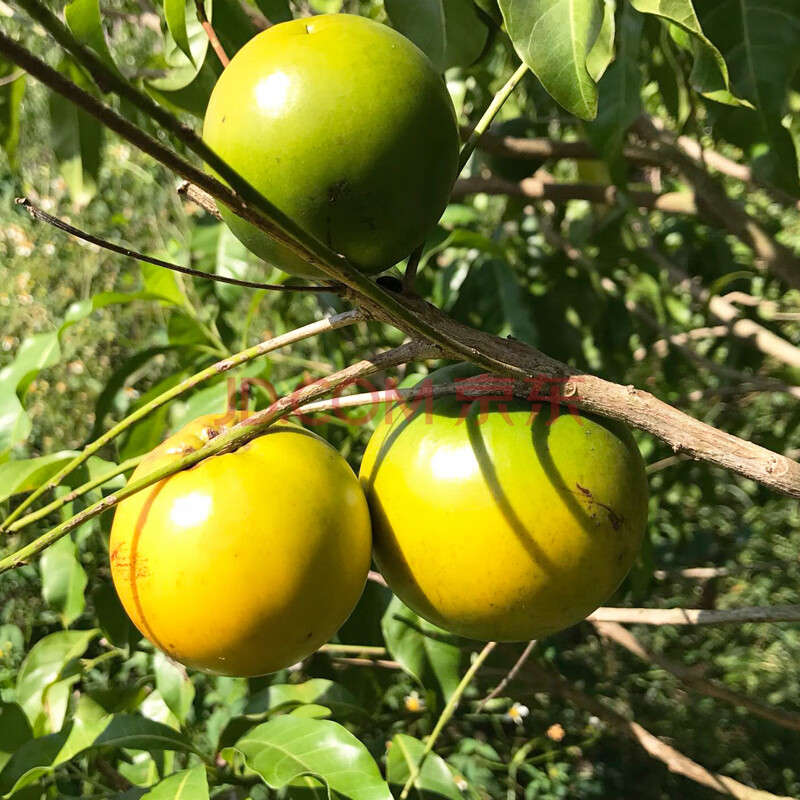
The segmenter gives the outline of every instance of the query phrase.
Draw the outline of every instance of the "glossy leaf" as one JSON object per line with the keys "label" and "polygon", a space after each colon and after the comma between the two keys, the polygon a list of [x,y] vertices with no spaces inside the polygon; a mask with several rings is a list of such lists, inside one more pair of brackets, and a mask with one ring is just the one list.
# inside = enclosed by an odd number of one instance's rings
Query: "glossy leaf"
{"label": "glossy leaf", "polygon": [[[94,196],[97,190],[97,182],[103,149],[104,135],[104,128],[98,121],[58,94],[49,93],[52,145],[61,173],[67,185],[74,205],[79,208],[85,206]],[[86,80],[77,68],[70,61],[65,61],[61,68],[71,79],[79,84],[85,84]]]}
{"label": "glossy leaf", "polygon": [[174,662],[161,652],[156,650],[153,659],[156,681],[156,687],[167,705],[181,724],[185,723],[195,695],[195,688],[188,676],[185,668]]}
{"label": "glossy leaf", "polygon": [[[419,774],[414,783],[410,797],[419,800],[442,800],[446,798],[453,800],[460,800],[463,796],[455,784],[453,775],[442,758],[432,752],[426,757]],[[398,734],[393,737],[386,759],[386,774],[388,782],[394,787],[401,789],[406,783],[411,773],[412,768],[420,762],[425,746],[423,742],[405,734]]]}
{"label": "glossy leaf", "polygon": [[208,800],[209,796],[208,784],[205,765],[199,764],[193,768],[176,773],[166,778],[157,785],[141,796],[148,800]]}
{"label": "glossy leaf", "polygon": [[423,685],[427,685],[430,675],[434,676],[446,698],[452,694],[459,682],[460,651],[452,635],[421,618],[402,603],[397,597],[393,597],[383,617],[382,627],[387,648],[393,657],[403,668]]}
{"label": "glossy leaf", "polygon": [[518,54],[539,79],[549,94],[567,110],[584,119],[593,119],[597,111],[597,86],[587,67],[587,59],[601,30],[604,12],[602,0],[499,0],[507,31]]}
{"label": "glossy leaf", "polygon": [[[17,149],[20,133],[20,113],[26,85],[26,76],[16,65],[4,60],[0,59],[0,113],[0,146],[4,150],[12,170],[17,168]],[[11,78],[16,75],[15,79]]]}
{"label": "glossy leaf", "polygon": [[334,722],[287,715],[275,718],[257,727],[237,742],[234,749],[242,754],[248,767],[258,773],[271,788],[277,789],[287,786],[303,776],[312,776],[327,787],[327,797],[332,798],[332,794],[350,800],[391,800],[392,796],[387,783],[383,780],[377,765],[364,745],[343,727]]}
{"label": "glossy leaf", "polygon": [[694,44],[695,62],[692,74],[692,82],[702,94],[718,102],[733,105],[749,105],[748,101],[742,101],[731,93],[728,70],[725,60],[720,52],[703,31],[691,0],[630,0],[633,7],[640,12],[655,15],[676,25],[690,35]]}
{"label": "glossy leaf", "polygon": [[615,14],[616,8],[616,0],[604,0],[603,19],[599,34],[587,57],[587,68],[593,80],[597,83],[605,73],[614,57],[614,50],[616,30]]}
{"label": "glossy leaf", "polygon": [[96,629],[86,631],[64,631],[51,634],[43,638],[32,647],[22,665],[18,674],[16,684],[16,698],[33,725],[42,712],[43,697],[46,690],[58,680],[62,671],[70,661],[83,655],[92,639],[97,635]]}
{"label": "glossy leaf", "polygon": [[40,560],[40,570],[42,578],[42,596],[51,608],[59,614],[63,626],[67,628],[80,616],[85,607],[84,593],[88,580],[86,573],[78,557],[77,547],[72,537],[66,536],[59,540],[45,551]]}
{"label": "glossy leaf", "polygon": [[789,89],[791,82],[800,72],[800,5],[792,0],[722,0],[712,3],[706,0],[698,5],[703,27],[721,50],[729,66],[731,83],[736,94],[752,102],[756,109],[755,113],[744,109],[719,109],[715,116],[720,134],[744,149],[755,153],[765,143],[769,151],[755,160],[753,166],[756,173],[796,195],[800,194],[796,148],[791,135],[782,122],[789,105]]}
{"label": "glossy leaf", "polygon": [[485,46],[488,36],[488,28],[476,11],[473,0],[386,0],[386,8],[394,27],[417,45],[430,59],[439,72],[454,66],[468,66],[479,57]]}
{"label": "glossy leaf", "polygon": [[64,13],[66,22],[69,28],[78,40],[93,49],[108,66],[116,71],[116,67],[108,46],[102,24],[102,20],[99,0],[73,0],[65,6]]}
{"label": "glossy leaf", "polygon": [[116,747],[150,751],[175,750],[186,752],[196,752],[195,748],[184,735],[160,723],[137,716],[121,714],[86,720],[78,716],[57,733],[29,740],[13,755],[0,774],[0,796],[7,797],[19,789],[36,781],[56,768],[88,750]]}
{"label": "glossy leaf", "polygon": [[20,706],[14,703],[6,703],[0,702],[0,772],[13,754],[33,736],[30,724],[24,712]]}
{"label": "glossy leaf", "polygon": [[623,147],[629,127],[641,112],[640,88],[642,83],[639,62],[640,47],[643,18],[626,6],[622,8],[616,58],[599,87],[599,104],[597,118],[586,125],[587,137],[597,152],[602,155],[609,167],[612,178],[618,185],[625,185],[627,178],[627,164],[623,159]]}
{"label": "glossy leaf", "polygon": [[141,635],[135,627],[122,606],[112,582],[106,582],[99,585],[92,594],[92,600],[98,624],[104,636],[114,645],[121,648],[128,647],[140,639]]}
{"label": "glossy leaf", "polygon": [[164,14],[168,29],[177,47],[189,59],[193,66],[196,65],[189,41],[187,30],[187,13],[193,14],[195,9],[193,0],[187,3],[187,0],[164,0]]}
{"label": "glossy leaf", "polygon": [[11,496],[32,491],[44,484],[65,464],[77,455],[78,451],[67,450],[35,458],[9,461],[0,465],[0,503],[6,500]]}

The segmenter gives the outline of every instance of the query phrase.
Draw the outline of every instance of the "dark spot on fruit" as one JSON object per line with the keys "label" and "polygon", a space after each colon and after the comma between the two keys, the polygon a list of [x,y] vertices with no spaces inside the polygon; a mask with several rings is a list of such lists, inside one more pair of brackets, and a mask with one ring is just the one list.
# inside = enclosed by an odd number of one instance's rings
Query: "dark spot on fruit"
{"label": "dark spot on fruit", "polygon": [[313,633],[314,632],[309,632],[306,637],[306,639],[310,639],[312,637]]}
{"label": "dark spot on fruit", "polygon": [[226,116],[223,116],[221,120],[221,123],[224,123],[226,120]]}
{"label": "dark spot on fruit", "polygon": [[307,34],[309,34],[312,32],[310,26],[308,25],[306,25],[304,26]]}
{"label": "dark spot on fruit", "polygon": [[582,486],[576,482],[578,493],[587,498],[590,504],[594,504],[602,508],[607,512],[608,518],[614,530],[619,530],[625,519],[608,505],[595,499],[591,491],[587,488]]}

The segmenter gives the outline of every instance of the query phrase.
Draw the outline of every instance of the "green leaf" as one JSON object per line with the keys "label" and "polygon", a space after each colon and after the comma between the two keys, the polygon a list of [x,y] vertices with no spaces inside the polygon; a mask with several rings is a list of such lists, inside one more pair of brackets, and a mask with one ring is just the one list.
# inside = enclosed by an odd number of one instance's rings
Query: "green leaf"
{"label": "green leaf", "polygon": [[[432,752],[426,756],[419,774],[413,785],[414,791],[409,796],[418,800],[439,800],[446,798],[453,800],[460,800],[463,796],[456,785],[452,774],[442,758]],[[393,738],[386,759],[386,776],[390,785],[401,788],[405,785],[411,773],[411,769],[420,762],[425,748],[424,743],[413,737],[403,734],[396,734]]]}
{"label": "green leaf", "polygon": [[499,335],[504,336],[511,335],[515,338],[534,346],[538,340],[538,331],[533,316],[532,308],[525,301],[527,296],[521,285],[519,280],[510,267],[505,261],[492,260],[497,285],[498,295],[507,324],[507,330],[501,330]]}
{"label": "green leaf", "polygon": [[454,66],[469,66],[482,54],[488,38],[488,28],[477,12],[473,0],[386,0],[385,6],[394,27],[423,50],[440,72]]}
{"label": "green leaf", "polygon": [[603,20],[599,35],[587,57],[587,68],[593,80],[597,83],[606,71],[614,57],[614,46],[616,30],[615,18],[616,0],[604,0],[604,7]]}
{"label": "green leaf", "polygon": [[32,647],[24,661],[17,676],[16,687],[16,701],[21,705],[34,727],[43,710],[43,700],[45,692],[59,679],[63,670],[69,662],[83,655],[92,639],[98,634],[96,629],[85,631],[64,631],[51,634],[43,638]]}
{"label": "green leaf", "polygon": [[117,647],[129,647],[140,639],[141,635],[132,622],[125,611],[119,599],[115,588],[112,582],[105,582],[96,587],[92,595],[92,600],[99,627],[106,638]]}
{"label": "green leaf", "polygon": [[[193,0],[164,0],[164,14],[168,29],[175,43],[180,50],[189,60],[193,66],[197,66],[192,52],[187,31],[187,13],[194,16],[196,9]],[[206,2],[206,12],[210,19],[211,2]]]}
{"label": "green leaf", "polygon": [[[104,142],[104,127],[94,118],[77,108],[74,104],[55,93],[49,93],[52,146],[62,175],[66,183],[75,206],[81,209],[95,196]],[[75,65],[65,59],[60,70],[85,89],[86,80]]]}
{"label": "green leaf", "polygon": [[0,465],[0,503],[17,494],[29,492],[39,488],[58,472],[61,467],[76,456],[79,452],[68,450],[34,458],[9,461]]}
{"label": "green leaf", "polygon": [[289,5],[288,0],[248,0],[252,5],[259,9],[264,16],[273,24],[292,20],[292,13]]}
{"label": "green leaf", "polygon": [[205,766],[201,763],[191,769],[182,771],[169,776],[144,794],[141,796],[149,800],[208,800],[209,792]]}
{"label": "green leaf", "polygon": [[181,733],[160,723],[137,716],[121,714],[88,719],[78,716],[57,733],[29,740],[15,753],[0,773],[0,795],[5,798],[53,771],[57,767],[90,750],[102,748],[125,748],[150,751],[175,750],[185,752],[198,752],[189,740]]}
{"label": "green leaf", "polygon": [[789,108],[789,94],[791,82],[800,72],[800,5],[792,0],[721,0],[713,3],[697,3],[703,27],[720,48],[730,68],[731,85],[738,96],[745,98],[756,107],[755,114],[744,109],[720,108],[714,120],[723,136],[744,149],[755,152],[766,143],[768,152],[754,161],[753,168],[758,175],[796,195],[800,195],[797,152],[791,135],[782,121]]}
{"label": "green leaf", "polygon": [[99,0],[73,0],[65,6],[64,12],[67,25],[78,40],[91,48],[99,55],[106,65],[117,71],[115,63],[109,50],[102,24]]}
{"label": "green leaf", "polygon": [[85,607],[84,593],[88,580],[86,573],[79,560],[76,544],[70,536],[65,536],[49,547],[42,556],[40,562],[40,570],[42,578],[42,596],[51,608],[59,614],[62,624],[66,628],[81,615]]}
{"label": "green leaf", "polygon": [[32,738],[33,734],[28,719],[20,706],[14,703],[0,703],[0,771],[19,748]]}
{"label": "green leaf", "polygon": [[329,679],[315,678],[299,684],[275,684],[268,686],[251,696],[244,710],[244,714],[233,718],[228,724],[220,737],[220,747],[230,746],[247,731],[276,711],[285,710],[294,706],[311,705],[328,708],[337,718],[345,718],[365,713],[349,690]]}
{"label": "green leaf", "polygon": [[587,58],[597,39],[603,23],[604,5],[602,0],[498,0],[507,31],[518,54],[539,79],[548,93],[567,110],[584,119],[593,119],[597,111],[597,86],[587,67]]}
{"label": "green leaf", "polygon": [[586,125],[586,134],[593,147],[603,158],[610,170],[614,182],[623,186],[627,183],[627,164],[623,158],[623,148],[629,127],[641,112],[641,104],[639,60],[641,37],[643,22],[641,15],[634,13],[626,5],[622,10],[616,57],[599,88],[599,102],[597,118]]}
{"label": "green leaf", "polygon": [[382,628],[387,648],[395,660],[425,687],[431,673],[440,686],[445,697],[449,699],[459,682],[460,651],[452,635],[421,618],[402,603],[397,597],[393,597],[382,619]]}
{"label": "green leaf", "polygon": [[169,708],[181,724],[185,723],[195,696],[195,689],[184,668],[174,662],[161,652],[156,650],[153,661],[156,680],[156,687]]}
{"label": "green leaf", "polygon": [[446,49],[446,33],[443,2],[439,0],[385,0],[385,6],[393,26],[421,49],[425,53],[440,73],[444,68]]}
{"label": "green leaf", "polygon": [[678,26],[692,37],[695,60],[691,78],[693,84],[704,96],[721,103],[739,106],[751,106],[749,102],[736,97],[730,91],[728,68],[725,60],[720,52],[703,31],[691,0],[630,0],[633,7],[641,13],[651,14]]}
{"label": "green leaf", "polygon": [[248,767],[258,773],[271,788],[278,789],[285,787],[303,776],[312,776],[327,787],[327,797],[332,798],[332,794],[350,800],[393,800],[387,783],[383,780],[377,765],[364,745],[342,726],[334,722],[289,715],[275,718],[257,727],[237,742],[234,749],[242,754]]}
{"label": "green leaf", "polygon": [[[26,75],[13,63],[0,59],[0,80],[6,81],[0,87],[0,146],[5,152],[11,169],[17,169],[17,147],[19,142],[22,99],[25,93]],[[13,75],[18,76],[12,80]]]}

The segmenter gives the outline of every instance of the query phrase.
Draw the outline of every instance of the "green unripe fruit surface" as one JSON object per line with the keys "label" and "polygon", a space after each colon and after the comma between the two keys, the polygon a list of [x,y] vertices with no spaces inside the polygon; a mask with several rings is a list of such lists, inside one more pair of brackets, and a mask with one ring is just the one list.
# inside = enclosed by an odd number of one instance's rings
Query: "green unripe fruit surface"
{"label": "green unripe fruit surface", "polygon": [[[360,16],[336,14],[300,19],[276,25],[256,36],[237,53],[216,84],[205,115],[204,141],[285,214],[365,273],[379,273],[405,258],[433,229],[447,203],[457,172],[459,137],[455,111],[443,80],[423,52],[395,30]],[[259,230],[221,206],[222,217],[236,236],[256,255],[292,274],[319,277],[319,272]]]}

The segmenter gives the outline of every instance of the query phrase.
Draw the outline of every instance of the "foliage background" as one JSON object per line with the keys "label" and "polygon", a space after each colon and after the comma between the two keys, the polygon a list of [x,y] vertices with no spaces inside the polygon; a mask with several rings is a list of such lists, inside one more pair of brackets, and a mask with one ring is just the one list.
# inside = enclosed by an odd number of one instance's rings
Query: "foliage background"
{"label": "foliage background", "polygon": [[[177,197],[175,176],[76,115],[29,79],[19,106],[22,79],[0,86],[0,134],[7,151],[0,161],[0,492],[7,510],[46,473],[21,474],[17,461],[75,450],[151,397],[225,354],[345,308],[337,297],[256,292],[188,279],[99,250],[32,221],[12,201],[23,193],[52,213],[99,235],[197,268],[277,283],[286,277],[256,261],[209,214]],[[371,583],[339,643],[385,648],[411,672],[348,664],[335,654],[317,654],[298,669],[251,681],[188,675],[132,633],[110,588],[106,543],[111,516],[105,515],[50,550],[46,557],[0,578],[0,771],[30,735],[49,745],[105,714],[132,714],[168,725],[183,737],[166,750],[129,737],[66,759],[38,753],[41,774],[13,797],[135,797],[173,772],[214,759],[233,734],[300,704],[346,725],[383,766],[388,741],[390,781],[400,733],[420,739],[429,733],[476,645],[465,640],[427,640],[396,619],[389,592]],[[529,342],[548,354],[618,382],[635,384],[716,426],[795,458],[800,451],[799,408],[792,393],[751,389],[758,376],[796,385],[800,373],[730,335],[691,339],[685,347],[655,345],[669,335],[714,325],[709,313],[646,252],[641,224],[659,251],[716,294],[741,291],[758,301],[741,311],[793,343],[800,344],[800,294],[757,267],[752,252],[728,232],[691,215],[641,214],[624,199],[614,207],[575,201],[555,207],[483,193],[451,204],[423,259],[418,290],[460,321]],[[589,139],[608,160],[547,162],[544,167],[561,183],[617,180],[629,187],[690,191],[674,172],[643,170],[619,158],[627,126],[642,110],[752,169],[790,194],[797,192],[800,10],[788,1],[695,2],[704,30],[728,60],[734,95],[754,102],[759,111],[716,103],[703,96],[698,45],[684,31],[637,12],[649,4],[641,0],[617,8],[617,57],[600,83],[598,120],[585,123],[553,101],[529,75],[501,113],[533,120],[533,134],[560,140]],[[514,662],[523,646],[502,645],[481,673],[436,748],[455,779],[436,790],[430,776],[423,797],[710,797],[715,793],[674,775],[599,720],[524,675],[482,711],[477,704]],[[652,472],[649,534],[641,561],[610,605],[722,608],[798,602],[799,506],[749,481],[701,464],[675,461]],[[538,644],[532,657],[712,769],[780,795],[800,795],[797,734],[685,688],[674,676],[605,642],[585,623]],[[800,713],[800,636],[795,625],[751,624],[716,628],[634,628],[650,649],[697,669],[739,693]],[[343,10],[391,20],[440,61],[463,122],[475,121],[517,62],[492,4],[444,2],[447,25],[434,29],[387,2],[345,2]],[[217,66],[187,14],[199,75],[165,32],[163,8],[127,0],[103,5],[105,29],[116,65],[189,117],[200,109]],[[237,373],[269,379],[280,394],[403,338],[389,327],[370,323],[305,342]],[[137,425],[71,482],[146,451],[190,418],[225,406],[225,379],[204,386]],[[787,247],[800,245],[800,217],[796,205],[726,177],[726,190]],[[10,7],[0,3],[0,25],[53,63],[69,68],[40,32]],[[316,428],[357,467],[370,430],[342,420]],[[231,51],[255,31],[231,0],[215,0],[219,32]],[[270,18],[341,10],[340,0],[315,0],[307,6],[264,0],[256,5]],[[548,242],[538,221],[541,214],[592,261],[588,270]],[[212,768],[212,796],[278,796],[262,784],[238,787]],[[675,569],[701,565],[731,566],[732,575],[703,582],[682,578]],[[646,460],[654,465],[671,455],[662,443],[639,437]],[[774,47],[746,49],[746,21]],[[90,313],[88,302],[112,292],[125,295]],[[479,152],[468,169],[480,177],[490,160]],[[1,542],[8,553],[37,530]],[[0,772],[0,795],[11,788],[8,769]],[[174,784],[162,783],[162,797],[177,796]],[[531,713],[515,720],[514,703]]]}

